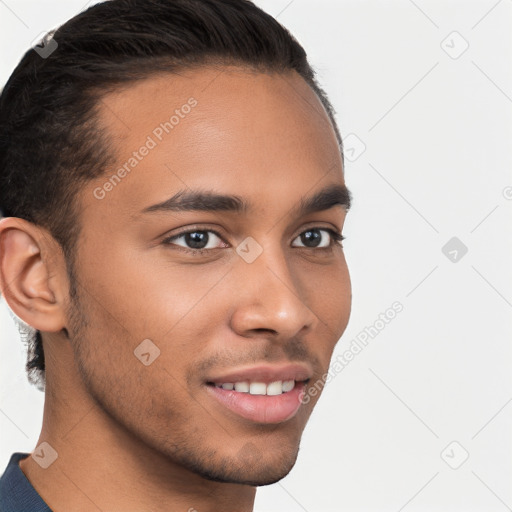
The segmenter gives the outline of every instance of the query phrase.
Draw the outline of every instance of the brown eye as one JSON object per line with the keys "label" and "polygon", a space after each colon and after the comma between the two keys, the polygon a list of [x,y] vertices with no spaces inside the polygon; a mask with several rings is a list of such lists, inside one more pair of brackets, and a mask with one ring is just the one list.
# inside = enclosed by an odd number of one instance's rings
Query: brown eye
{"label": "brown eye", "polygon": [[195,229],[166,238],[162,243],[169,245],[175,245],[186,250],[208,250],[218,248],[223,246],[219,246],[219,241],[223,242],[219,234],[211,230],[203,230]]}
{"label": "brown eye", "polygon": [[311,228],[300,234],[295,240],[300,240],[301,244],[299,247],[311,248],[328,248],[333,247],[334,243],[339,242],[345,238],[342,235],[331,229],[325,228]]}
{"label": "brown eye", "polygon": [[194,232],[188,233],[182,235],[183,241],[184,239],[186,245],[190,248],[197,249],[204,249],[208,244],[209,240],[209,236],[207,232],[201,231]]}

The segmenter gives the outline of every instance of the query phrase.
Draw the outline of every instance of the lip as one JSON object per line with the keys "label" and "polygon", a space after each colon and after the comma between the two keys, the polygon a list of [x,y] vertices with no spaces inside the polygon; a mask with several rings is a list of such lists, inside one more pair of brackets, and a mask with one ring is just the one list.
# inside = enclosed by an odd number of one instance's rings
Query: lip
{"label": "lip", "polygon": [[[240,417],[253,422],[263,424],[278,424],[292,419],[298,412],[302,404],[301,398],[305,389],[306,382],[312,377],[313,373],[309,365],[296,363],[289,363],[280,365],[261,365],[249,367],[240,367],[225,373],[213,376],[207,379],[205,388],[210,395],[225,408]],[[215,386],[215,384],[243,382],[261,382],[267,384],[277,381],[286,381],[295,380],[295,385],[293,389],[280,395],[253,395],[246,393],[223,389]]]}
{"label": "lip", "polygon": [[302,364],[287,364],[283,365],[261,365],[249,367],[241,367],[224,374],[215,376],[208,378],[206,382],[216,384],[241,382],[245,381],[254,382],[260,382],[268,384],[272,382],[279,381],[294,380],[299,382],[309,380],[313,373],[309,366]]}
{"label": "lip", "polygon": [[305,382],[296,382],[294,387],[291,391],[274,396],[264,395],[256,395],[219,388],[213,385],[205,385],[207,392],[223,406],[233,413],[240,417],[253,422],[261,424],[275,424],[282,423],[291,419],[297,414],[302,404],[301,398],[304,392],[305,386]]}

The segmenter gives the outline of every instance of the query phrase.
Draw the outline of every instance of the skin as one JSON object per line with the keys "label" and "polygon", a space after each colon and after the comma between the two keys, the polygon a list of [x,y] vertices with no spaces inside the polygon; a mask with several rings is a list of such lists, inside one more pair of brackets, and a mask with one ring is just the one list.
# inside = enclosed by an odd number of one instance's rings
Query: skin
{"label": "skin", "polygon": [[[59,453],[55,462],[44,470],[29,456],[19,466],[53,511],[216,511],[221,510],[252,511],[256,486],[275,482],[287,475],[295,463],[302,432],[320,395],[310,399],[292,419],[276,424],[260,424],[238,417],[214,401],[205,390],[204,379],[239,366],[303,362],[313,370],[312,385],[328,370],[332,352],[348,323],[351,301],[350,279],[342,247],[335,242],[331,250],[301,246],[300,234],[314,227],[342,230],[347,210],[341,205],[300,217],[291,213],[301,199],[330,184],[344,184],[342,162],[334,131],[318,98],[298,74],[257,74],[241,68],[226,67],[221,70],[206,67],[152,77],[107,94],[100,103],[98,123],[109,131],[117,163],[105,176],[86,185],[78,194],[82,226],[75,268],[76,301],[72,302],[62,249],[46,230],[20,219],[8,218],[0,222],[0,264],[2,289],[11,308],[21,318],[43,333],[47,380],[43,425],[38,443],[47,442]],[[186,187],[239,195],[251,205],[247,212],[167,212],[139,213],[146,207],[165,200]],[[95,198],[94,191],[143,144],[154,129],[193,96],[198,104],[102,199]],[[210,236],[212,252],[194,256],[180,251],[188,247],[183,237],[166,244],[164,238],[200,224],[201,230],[215,229],[222,237]],[[133,354],[143,339],[150,339],[160,350],[160,356],[146,367]],[[256,260],[248,264],[234,249],[250,235],[264,250]]]}

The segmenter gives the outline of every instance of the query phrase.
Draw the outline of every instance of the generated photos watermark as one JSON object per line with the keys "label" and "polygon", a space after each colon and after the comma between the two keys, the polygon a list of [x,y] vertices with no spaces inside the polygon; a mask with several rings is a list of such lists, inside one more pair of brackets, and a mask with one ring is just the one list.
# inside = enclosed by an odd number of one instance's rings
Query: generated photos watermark
{"label": "generated photos watermark", "polygon": [[364,328],[352,339],[348,348],[342,353],[337,355],[331,363],[329,370],[322,377],[312,384],[310,384],[300,398],[301,402],[305,404],[309,403],[311,399],[319,394],[325,386],[329,382],[346,368],[354,358],[358,355],[368,346],[369,342],[378,336],[386,326],[396,318],[399,313],[403,311],[403,306],[401,302],[396,301],[382,313],[380,313],[378,318],[371,325]]}
{"label": "generated photos watermark", "polygon": [[99,200],[103,200],[124,178],[130,174],[133,169],[137,167],[144,158],[149,155],[152,150],[157,147],[159,143],[163,141],[166,135],[170,134],[191,111],[198,103],[196,99],[191,97],[180,108],[175,110],[168,120],[161,122],[158,126],[153,129],[151,135],[148,135],[146,141],[135,151],[132,154],[111,176],[104,181],[103,185],[96,187],[93,191],[94,197]]}

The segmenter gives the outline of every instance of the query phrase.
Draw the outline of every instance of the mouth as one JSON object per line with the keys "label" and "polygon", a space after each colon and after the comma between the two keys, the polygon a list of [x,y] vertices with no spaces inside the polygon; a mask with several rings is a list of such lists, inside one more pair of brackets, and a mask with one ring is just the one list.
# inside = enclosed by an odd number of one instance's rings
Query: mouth
{"label": "mouth", "polygon": [[248,368],[235,371],[228,375],[210,379],[205,383],[207,392],[222,406],[241,418],[260,424],[275,424],[282,423],[291,419],[297,414],[302,404],[301,400],[307,383],[310,379],[312,372],[306,367],[295,365],[280,368],[262,367]]}

